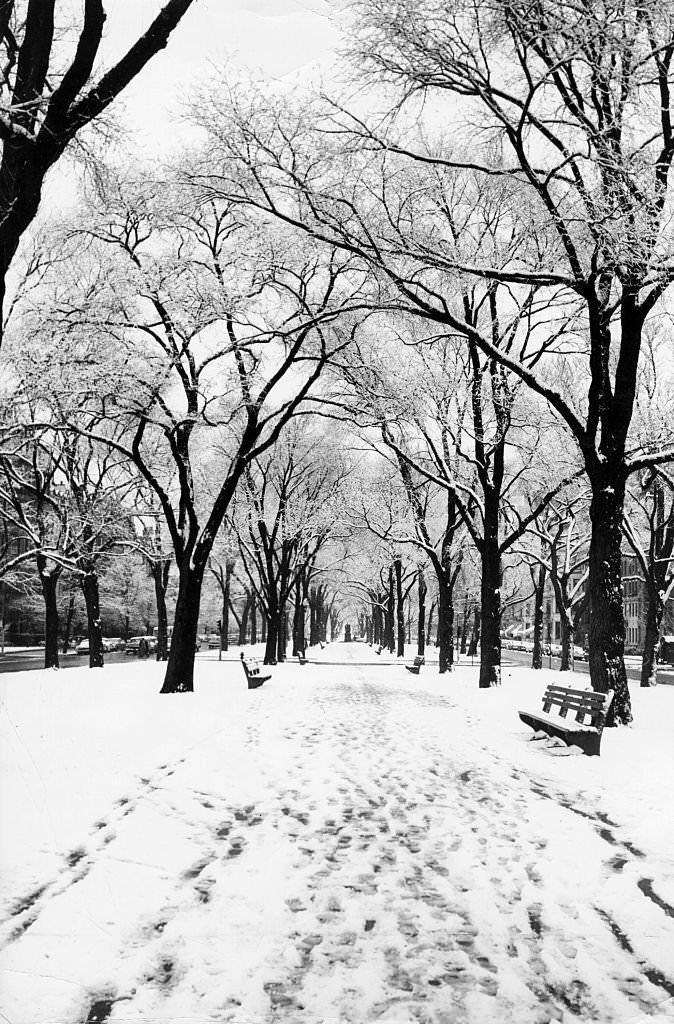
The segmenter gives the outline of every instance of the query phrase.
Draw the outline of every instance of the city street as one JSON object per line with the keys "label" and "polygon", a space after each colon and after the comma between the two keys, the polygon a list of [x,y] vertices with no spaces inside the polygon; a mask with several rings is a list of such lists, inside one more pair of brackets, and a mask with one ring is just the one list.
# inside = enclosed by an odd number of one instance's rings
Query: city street
{"label": "city street", "polygon": [[[7,650],[4,654],[0,654],[0,673],[9,672],[18,672],[43,668],[44,658],[44,651],[41,647],[29,650],[17,651]],[[69,652],[60,655],[60,669],[80,668],[88,666],[88,654],[79,654],[75,652]],[[108,653],[104,655],[105,664],[114,664],[118,662],[141,660],[135,655],[127,655],[122,651]]]}
{"label": "city street", "polygon": [[[527,652],[504,649],[502,653],[502,666],[518,665],[531,666],[531,653]],[[640,681],[640,658],[629,655],[626,659],[626,667],[628,679],[634,682]],[[668,665],[663,665],[658,667],[657,679],[660,684],[674,685],[674,666]],[[543,660],[543,667],[547,669],[558,670],[560,663],[559,658],[545,656]],[[580,674],[589,675],[588,663],[578,659],[574,665],[573,672]]]}

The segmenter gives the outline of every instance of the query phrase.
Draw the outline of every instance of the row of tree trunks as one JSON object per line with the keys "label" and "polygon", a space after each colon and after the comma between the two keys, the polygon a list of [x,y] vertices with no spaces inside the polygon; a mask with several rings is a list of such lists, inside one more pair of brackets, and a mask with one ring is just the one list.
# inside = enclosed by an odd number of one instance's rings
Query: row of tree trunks
{"label": "row of tree trunks", "polygon": [[[45,668],[59,668],[59,639],[58,584],[61,574],[60,568],[48,568],[46,558],[40,554],[37,559],[45,613]],[[93,668],[104,667],[104,654],[100,613],[99,575],[91,565],[86,570],[83,564],[80,586],[84,599],[87,618],[87,631],[89,643],[89,666]],[[157,629],[157,660],[167,660],[167,632],[166,588],[168,580],[168,562],[152,564],[151,569],[154,581],[158,624]],[[68,603],[64,628],[63,653],[67,651],[70,644],[76,596],[71,592]],[[127,626],[125,639],[128,639],[128,617]]]}

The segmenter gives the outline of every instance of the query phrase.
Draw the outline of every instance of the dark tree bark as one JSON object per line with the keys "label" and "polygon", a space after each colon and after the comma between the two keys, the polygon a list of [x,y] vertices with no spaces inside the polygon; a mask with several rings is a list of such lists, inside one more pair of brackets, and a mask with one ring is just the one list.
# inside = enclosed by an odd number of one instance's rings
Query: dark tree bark
{"label": "dark tree bark", "polygon": [[617,467],[606,464],[598,469],[590,477],[592,488],[590,515],[592,526],[589,556],[589,574],[588,583],[590,596],[589,649],[590,673],[593,689],[603,692],[614,690],[614,696],[607,720],[607,725],[628,724],[632,719],[631,706],[624,657],[625,628],[624,624],[621,561],[622,524],[625,493],[625,479]]}
{"label": "dark tree bark", "polygon": [[423,569],[419,568],[417,575],[418,597],[417,638],[417,656],[425,656],[426,637],[425,626],[426,615],[425,604],[427,589]]}
{"label": "dark tree bark", "polygon": [[[639,562],[643,575],[646,600],[646,618],[640,687],[648,688],[657,685],[657,659],[660,636],[665,609],[664,595],[669,592],[674,574],[672,559],[674,552],[674,482],[670,476],[656,470],[642,481],[640,505],[647,519],[647,531],[632,528],[628,519],[624,523],[625,534]],[[641,534],[647,536],[648,544],[642,544]],[[666,499],[666,491],[669,491],[669,504]]]}
{"label": "dark tree bark", "polygon": [[573,619],[568,606],[568,599],[565,587],[559,577],[553,576],[553,588],[555,592],[557,611],[560,618],[560,632],[561,652],[559,672],[571,671],[572,650],[575,634]]}
{"label": "dark tree bark", "polygon": [[388,587],[385,617],[385,630],[386,638],[385,645],[390,653],[394,653],[395,647],[395,628],[394,624],[395,616],[395,574],[393,565],[389,566],[388,583]]}
{"label": "dark tree bark", "polygon": [[45,653],[44,668],[59,668],[59,620],[57,598],[58,574],[52,573],[45,569],[40,573],[40,578],[45,610]]}
{"label": "dark tree bark", "polygon": [[[251,591],[250,600],[250,641],[251,645],[256,645],[258,641],[258,628],[257,601],[255,593]],[[265,620],[263,616],[261,624],[262,633],[261,638],[262,642],[266,640],[265,629]]]}
{"label": "dark tree bark", "polygon": [[381,594],[375,591],[370,592],[371,608],[372,632],[372,642],[374,646],[380,647],[384,647],[382,605],[383,598]]}
{"label": "dark tree bark", "polygon": [[301,572],[298,577],[295,586],[295,603],[293,625],[293,647],[292,654],[295,656],[300,653],[304,652],[306,646],[305,629],[305,605],[307,589],[306,572]]}
{"label": "dark tree bark", "polygon": [[540,563],[537,570],[530,566],[533,586],[534,606],[533,644],[532,661],[532,669],[542,669],[543,648],[544,610],[543,606],[546,578],[546,567]]}
{"label": "dark tree bark", "polygon": [[[432,600],[428,615],[428,620],[426,630],[426,636],[429,643],[431,641],[433,624],[436,606],[436,600]],[[436,638],[436,642],[435,646],[437,646],[437,636]]]}
{"label": "dark tree bark", "polygon": [[657,658],[661,626],[664,613],[664,606],[658,593],[651,587],[647,587],[647,603],[643,653],[641,671],[640,686],[645,688],[654,687],[657,683]]}
{"label": "dark tree bark", "polygon": [[460,654],[465,656],[467,648],[468,627],[470,614],[470,608],[467,590],[464,594],[464,598],[461,625],[461,633]]}
{"label": "dark tree bark", "polygon": [[156,661],[167,661],[168,653],[168,617],[166,603],[166,594],[170,571],[170,561],[166,559],[151,559],[149,563],[154,585],[155,600],[157,615],[157,640]]}
{"label": "dark tree bark", "polygon": [[168,658],[165,678],[160,693],[175,693],[194,692],[194,661],[197,638],[201,596],[205,563],[195,567],[183,564],[179,570],[178,591],[175,610],[172,640]]}
{"label": "dark tree bark", "polygon": [[239,634],[238,638],[239,642],[239,646],[243,646],[247,643],[248,627],[248,623],[251,607],[252,595],[250,591],[247,591],[246,593],[239,623]]}
{"label": "dark tree bark", "polygon": [[438,582],[439,594],[438,617],[438,631],[437,635],[439,652],[439,673],[443,674],[453,669],[453,626],[454,622],[453,589],[451,577],[443,573],[442,577]]}
{"label": "dark tree bark", "polygon": [[287,613],[284,607],[279,613],[278,617],[277,636],[277,662],[281,663],[286,660],[287,642]]}
{"label": "dark tree bark", "polygon": [[98,575],[94,568],[90,567],[84,571],[81,580],[81,586],[84,598],[87,616],[87,622],[89,645],[89,668],[102,668],[104,664],[104,656],[102,640],[102,633],[100,615],[100,605]]}
{"label": "dark tree bark", "polygon": [[264,611],[263,622],[266,626],[266,633],[264,663],[269,665],[273,665],[277,663],[279,644],[279,637],[281,622],[279,609],[274,605],[266,607]]}
{"label": "dark tree bark", "polygon": [[75,604],[75,595],[72,589],[70,591],[64,627],[63,639],[63,643],[62,647],[63,653],[67,652],[69,648],[72,635],[72,629]]}
{"label": "dark tree bark", "polygon": [[227,651],[229,643],[229,620],[231,585],[231,581],[234,569],[234,561],[228,560],[225,565],[225,570],[224,585],[222,595],[222,607],[221,626],[220,651]]}
{"label": "dark tree bark", "polygon": [[13,4],[6,0],[0,7],[0,42],[13,57],[4,64],[10,80],[12,113],[3,132],[3,149],[0,167],[0,325],[7,273],[23,234],[34,218],[40,203],[43,181],[49,168],[59,160],[66,147],[85,126],[102,113],[136,76],[156,53],[165,46],[171,33],[194,0],[169,0],[140,39],[136,41],[118,63],[93,85],[90,80],[101,42],[106,15],[102,0],[86,0],[81,30],[75,52],[61,80],[52,81],[50,63],[54,41],[54,20],[55,0],[29,0],[21,33],[16,40],[9,25]]}
{"label": "dark tree bark", "polygon": [[405,623],[403,593],[402,582],[402,563],[400,559],[396,558],[393,564],[394,568],[396,595],[396,604],[397,646],[396,651],[397,657],[404,657],[405,649]]}
{"label": "dark tree bark", "polygon": [[476,604],[474,608],[473,623],[473,628],[471,634],[471,638],[468,650],[468,656],[472,658],[476,656],[480,642],[481,630],[481,604]]}
{"label": "dark tree bark", "polygon": [[480,663],[479,688],[501,685],[501,641],[500,637],[501,615],[501,584],[502,580],[501,555],[498,532],[499,510],[490,502],[485,502],[484,523],[484,534],[481,547],[481,596]]}

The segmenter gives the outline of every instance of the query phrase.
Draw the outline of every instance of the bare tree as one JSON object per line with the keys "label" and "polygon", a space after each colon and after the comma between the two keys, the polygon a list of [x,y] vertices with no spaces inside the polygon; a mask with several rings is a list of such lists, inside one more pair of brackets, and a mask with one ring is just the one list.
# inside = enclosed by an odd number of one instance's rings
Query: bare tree
{"label": "bare tree", "polygon": [[624,531],[630,546],[637,558],[642,573],[646,599],[646,617],[641,676],[641,687],[656,686],[657,653],[666,606],[674,590],[674,478],[662,468],[644,474],[639,486],[633,485],[629,490],[629,503],[625,514]]}
{"label": "bare tree", "polygon": [[253,463],[245,478],[245,499],[238,511],[238,536],[243,565],[265,611],[267,622],[265,663],[285,660],[289,603],[295,592],[295,611],[293,637],[295,654],[304,637],[304,606],[308,599],[311,618],[309,643],[324,639],[329,609],[326,604],[328,586],[315,578],[321,570],[317,559],[338,527],[337,507],[346,469],[342,462],[320,438],[312,437],[296,425],[288,431],[273,453]]}
{"label": "bare tree", "polygon": [[[549,403],[577,443],[591,488],[590,597],[590,674],[594,689],[615,692],[608,723],[628,723],[632,717],[625,670],[621,575],[622,514],[627,476],[674,456],[671,441],[635,446],[631,428],[644,330],[672,282],[669,212],[670,172],[674,149],[670,96],[674,40],[669,7],[651,0],[630,0],[617,10],[554,0],[488,0],[479,4],[362,0],[356,43],[360,73],[369,66],[374,80],[400,87],[399,115],[427,93],[450,97],[467,123],[480,125],[481,136],[472,129],[468,159],[458,131],[454,149],[436,140],[416,145],[400,116],[371,127],[333,106],[331,125],[324,106],[323,157],[297,107],[284,114],[280,104],[253,99],[244,110],[239,94],[215,103],[225,120],[218,125],[211,111],[203,116],[227,162],[234,157],[258,187],[254,200],[225,173],[209,175],[222,194],[249,202],[359,256],[387,286],[381,304],[398,305],[459,333]],[[465,316],[455,298],[457,277],[502,283],[510,290],[533,289],[556,307],[557,327],[549,317],[535,351],[515,341],[507,351]],[[529,246],[486,245],[479,236],[457,245],[437,218],[449,185],[458,178],[475,180],[494,193]],[[386,186],[408,178],[404,196]]]}
{"label": "bare tree", "polygon": [[18,575],[28,567],[27,558],[21,559],[21,554],[30,556],[37,572],[44,608],[45,668],[59,668],[58,638],[59,622],[57,592],[59,580],[65,567],[74,568],[70,514],[72,510],[63,489],[54,480],[63,470],[58,446],[50,442],[46,430],[33,434],[27,424],[22,432],[13,436],[13,441],[0,456],[0,515],[7,538],[12,540],[16,549],[14,556],[4,557],[5,574],[13,573],[15,587],[19,585]]}
{"label": "bare tree", "polygon": [[[561,626],[561,656],[560,671],[570,671],[572,661],[576,627],[587,603],[588,554],[589,532],[587,518],[587,495],[577,489],[575,493],[563,493],[552,501],[538,516],[523,539],[523,547],[518,550],[529,564],[534,588],[535,611],[534,632],[534,647],[541,642],[543,624],[542,605],[546,580],[551,582]],[[535,649],[532,665],[539,668],[540,652]]]}
{"label": "bare tree", "polygon": [[0,78],[0,139],[3,151],[0,166],[0,322],[5,294],[6,276],[22,236],[38,211],[44,177],[83,128],[99,117],[156,53],[167,45],[167,40],[194,0],[168,0],[145,32],[115,65],[95,78],[94,69],[102,41],[106,12],[103,0],[85,0],[78,25],[64,25],[63,4],[58,12],[56,0],[2,0],[0,7],[0,50],[2,54],[2,72]]}
{"label": "bare tree", "polygon": [[[201,589],[213,543],[238,486],[249,466],[277,441],[294,416],[311,411],[312,392],[324,369],[350,341],[350,331],[341,331],[335,321],[354,291],[348,259],[299,248],[286,234],[265,235],[261,225],[235,219],[228,208],[204,195],[175,193],[173,207],[166,192],[158,200],[150,188],[130,198],[114,184],[98,216],[93,213],[79,235],[90,246],[81,261],[88,269],[74,295],[64,295],[55,315],[62,344],[70,343],[100,375],[101,358],[120,380],[119,392],[111,396],[105,383],[96,397],[99,409],[128,430],[123,441],[88,432],[96,440],[107,440],[116,451],[133,462],[161,505],[178,568],[178,590],[171,646],[163,692],[191,691]],[[65,348],[58,370],[69,371]]]}

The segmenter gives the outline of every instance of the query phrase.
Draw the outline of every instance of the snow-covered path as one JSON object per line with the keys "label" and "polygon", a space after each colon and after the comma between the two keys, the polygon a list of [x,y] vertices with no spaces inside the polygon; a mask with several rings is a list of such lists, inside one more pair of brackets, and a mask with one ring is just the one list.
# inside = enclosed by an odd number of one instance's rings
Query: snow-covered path
{"label": "snow-covered path", "polygon": [[[9,869],[21,891],[8,902],[2,926],[1,1006],[11,1024],[101,1021],[179,1022],[443,1022],[670,1021],[674,1018],[674,874],[665,866],[672,839],[643,850],[629,826],[610,813],[591,785],[582,794],[549,779],[569,763],[549,756],[550,774],[534,771],[544,754],[514,725],[519,747],[497,746],[485,731],[478,704],[468,711],[446,682],[413,679],[398,665],[385,668],[363,647],[340,648],[372,665],[278,666],[268,687],[249,693],[242,688],[240,666],[204,665],[203,696],[158,698],[154,679],[142,699],[142,712],[163,703],[153,729],[146,722],[145,747],[135,737],[120,760],[117,795],[113,778],[87,798],[70,824],[69,849],[45,856],[45,837],[35,846],[42,859],[32,877],[15,863]],[[203,701],[202,717],[185,716],[183,744],[170,735],[171,758],[153,761],[168,712],[191,700]],[[106,723],[96,739],[104,762]],[[223,691],[220,673],[231,673],[231,689]],[[598,759],[577,758],[583,772]]]}

